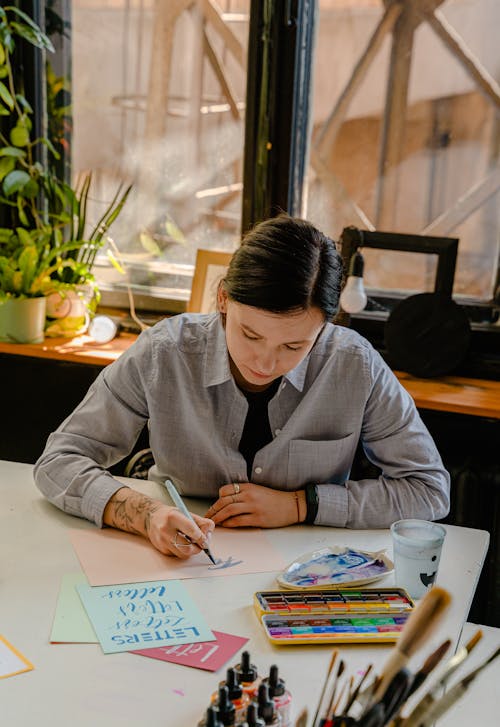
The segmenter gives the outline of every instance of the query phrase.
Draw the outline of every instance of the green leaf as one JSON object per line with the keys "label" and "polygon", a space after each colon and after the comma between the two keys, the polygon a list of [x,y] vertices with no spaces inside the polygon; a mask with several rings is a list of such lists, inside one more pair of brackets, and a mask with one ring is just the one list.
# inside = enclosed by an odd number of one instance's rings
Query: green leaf
{"label": "green leaf", "polygon": [[10,116],[11,114],[11,112],[6,108],[2,105],[0,105],[0,116]]}
{"label": "green leaf", "polygon": [[5,178],[2,185],[4,193],[7,197],[23,189],[23,188],[31,179],[27,172],[20,170],[13,170]]}
{"label": "green leaf", "polygon": [[19,268],[22,274],[22,287],[26,290],[30,288],[37,271],[37,267],[39,256],[36,246],[33,243],[24,249],[20,255],[18,262]]}
{"label": "green leaf", "polygon": [[17,229],[16,227],[16,233],[20,241],[23,246],[28,246],[33,245],[33,241],[31,236],[27,230],[18,227]]}
{"label": "green leaf", "polygon": [[28,145],[30,141],[29,132],[24,126],[17,125],[10,131],[10,140],[13,145],[17,147],[23,147]]}
{"label": "green leaf", "polygon": [[11,8],[30,24],[26,25],[12,21],[10,24],[11,29],[18,35],[36,47],[54,52],[55,50],[53,45],[49,38],[41,30],[25,13],[16,8]]}
{"label": "green leaf", "polygon": [[15,168],[15,159],[6,157],[0,159],[0,181]]}
{"label": "green leaf", "polygon": [[11,146],[7,146],[0,149],[0,157],[11,157],[22,158],[26,157],[26,153],[24,150]]}
{"label": "green leaf", "polygon": [[25,202],[22,196],[18,195],[17,198],[17,210],[20,223],[27,227],[29,224],[28,218],[24,210]]}
{"label": "green leaf", "polygon": [[160,248],[152,236],[147,233],[143,232],[140,235],[140,241],[142,246],[146,251],[155,256],[158,256],[162,253]]}
{"label": "green leaf", "polygon": [[[6,66],[0,66],[0,78],[4,78],[8,76],[8,70]],[[0,47],[1,49],[1,44]]]}
{"label": "green leaf", "polygon": [[40,138],[40,142],[47,146],[47,147],[51,152],[57,161],[60,159],[60,155],[55,148],[49,139],[44,138]]}
{"label": "green leaf", "polygon": [[36,197],[38,193],[40,188],[38,183],[34,179],[30,179],[30,181],[24,186],[23,191],[23,196],[29,199],[32,199]]}
{"label": "green leaf", "polygon": [[16,99],[19,105],[28,113],[32,114],[33,110],[31,106],[27,100],[26,101],[25,97],[20,94],[16,94]]}
{"label": "green leaf", "polygon": [[10,110],[14,110],[14,101],[10,92],[6,85],[0,80],[0,98]]}
{"label": "green leaf", "polygon": [[124,269],[115,256],[112,251],[108,250],[106,254],[110,262],[113,266],[120,274],[125,275],[126,273],[125,269]]}

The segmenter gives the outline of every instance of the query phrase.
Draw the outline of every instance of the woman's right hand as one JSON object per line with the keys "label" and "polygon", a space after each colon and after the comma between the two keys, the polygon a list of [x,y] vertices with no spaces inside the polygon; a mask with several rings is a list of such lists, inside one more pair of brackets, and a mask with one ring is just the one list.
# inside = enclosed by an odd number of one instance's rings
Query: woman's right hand
{"label": "woman's right hand", "polygon": [[[147,538],[158,551],[166,555],[172,555],[185,559],[200,552],[201,548],[206,547],[215,525],[212,520],[193,514],[194,523],[177,509],[127,487],[123,487],[114,493],[106,505],[103,516],[103,522],[108,525],[127,532],[142,535]],[[184,535],[192,541],[190,544]]]}
{"label": "woman's right hand", "polygon": [[148,538],[155,548],[164,554],[171,555],[184,559],[199,553],[201,549],[207,547],[212,532],[215,526],[212,520],[204,518],[192,513],[194,523],[183,515],[177,508],[160,504],[160,507],[151,512],[147,529]]}

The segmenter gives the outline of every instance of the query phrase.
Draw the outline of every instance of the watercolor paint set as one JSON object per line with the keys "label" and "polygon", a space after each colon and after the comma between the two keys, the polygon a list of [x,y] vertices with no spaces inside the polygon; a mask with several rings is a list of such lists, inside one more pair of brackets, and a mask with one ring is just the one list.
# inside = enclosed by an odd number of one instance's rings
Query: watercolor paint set
{"label": "watercolor paint set", "polygon": [[279,591],[257,592],[254,596],[254,608],[270,641],[276,645],[290,645],[328,643],[387,643],[396,641],[414,607],[414,603],[404,588],[370,588],[306,591]]}

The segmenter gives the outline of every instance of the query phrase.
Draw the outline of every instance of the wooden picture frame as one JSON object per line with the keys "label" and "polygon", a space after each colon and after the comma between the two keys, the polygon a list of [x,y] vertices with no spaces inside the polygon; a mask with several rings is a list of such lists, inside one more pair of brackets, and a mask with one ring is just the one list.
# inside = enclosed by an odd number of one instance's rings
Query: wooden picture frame
{"label": "wooden picture frame", "polygon": [[225,274],[233,253],[215,250],[198,249],[197,254],[190,299],[187,308],[187,312],[206,313],[214,312],[216,309],[216,300],[218,284]]}

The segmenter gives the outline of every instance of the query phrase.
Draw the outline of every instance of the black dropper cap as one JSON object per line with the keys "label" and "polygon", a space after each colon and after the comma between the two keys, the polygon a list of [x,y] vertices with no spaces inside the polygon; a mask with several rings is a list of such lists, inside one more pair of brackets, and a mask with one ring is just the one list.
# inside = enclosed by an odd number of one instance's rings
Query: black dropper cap
{"label": "black dropper cap", "polygon": [[248,651],[243,651],[240,664],[235,667],[239,683],[250,683],[256,680],[258,675],[256,666],[250,663],[250,655]]}
{"label": "black dropper cap", "polygon": [[212,706],[208,706],[206,714],[205,725],[207,727],[223,727],[223,723],[220,721],[219,716],[218,709]]}
{"label": "black dropper cap", "polygon": [[243,693],[243,689],[239,683],[238,679],[238,675],[236,669],[231,667],[232,668],[227,669],[225,686],[226,685],[228,689],[229,698],[232,700],[240,699]]}
{"label": "black dropper cap", "polygon": [[258,697],[257,701],[258,707],[258,716],[262,718],[266,725],[271,724],[275,719],[275,706],[274,701],[270,699],[268,685],[265,683],[260,683],[258,690]]}
{"label": "black dropper cap", "polygon": [[246,719],[248,727],[265,727],[265,722],[258,715],[257,706],[255,703],[251,703],[248,707],[247,711],[247,715]]}
{"label": "black dropper cap", "polygon": [[266,680],[269,690],[269,695],[272,699],[285,693],[285,683],[283,679],[279,678],[278,673],[278,666],[273,664],[270,668],[269,678]]}
{"label": "black dropper cap", "polygon": [[235,707],[229,697],[229,691],[226,685],[219,687],[218,694],[217,709],[218,707],[218,715],[220,722],[227,727],[235,724]]}

